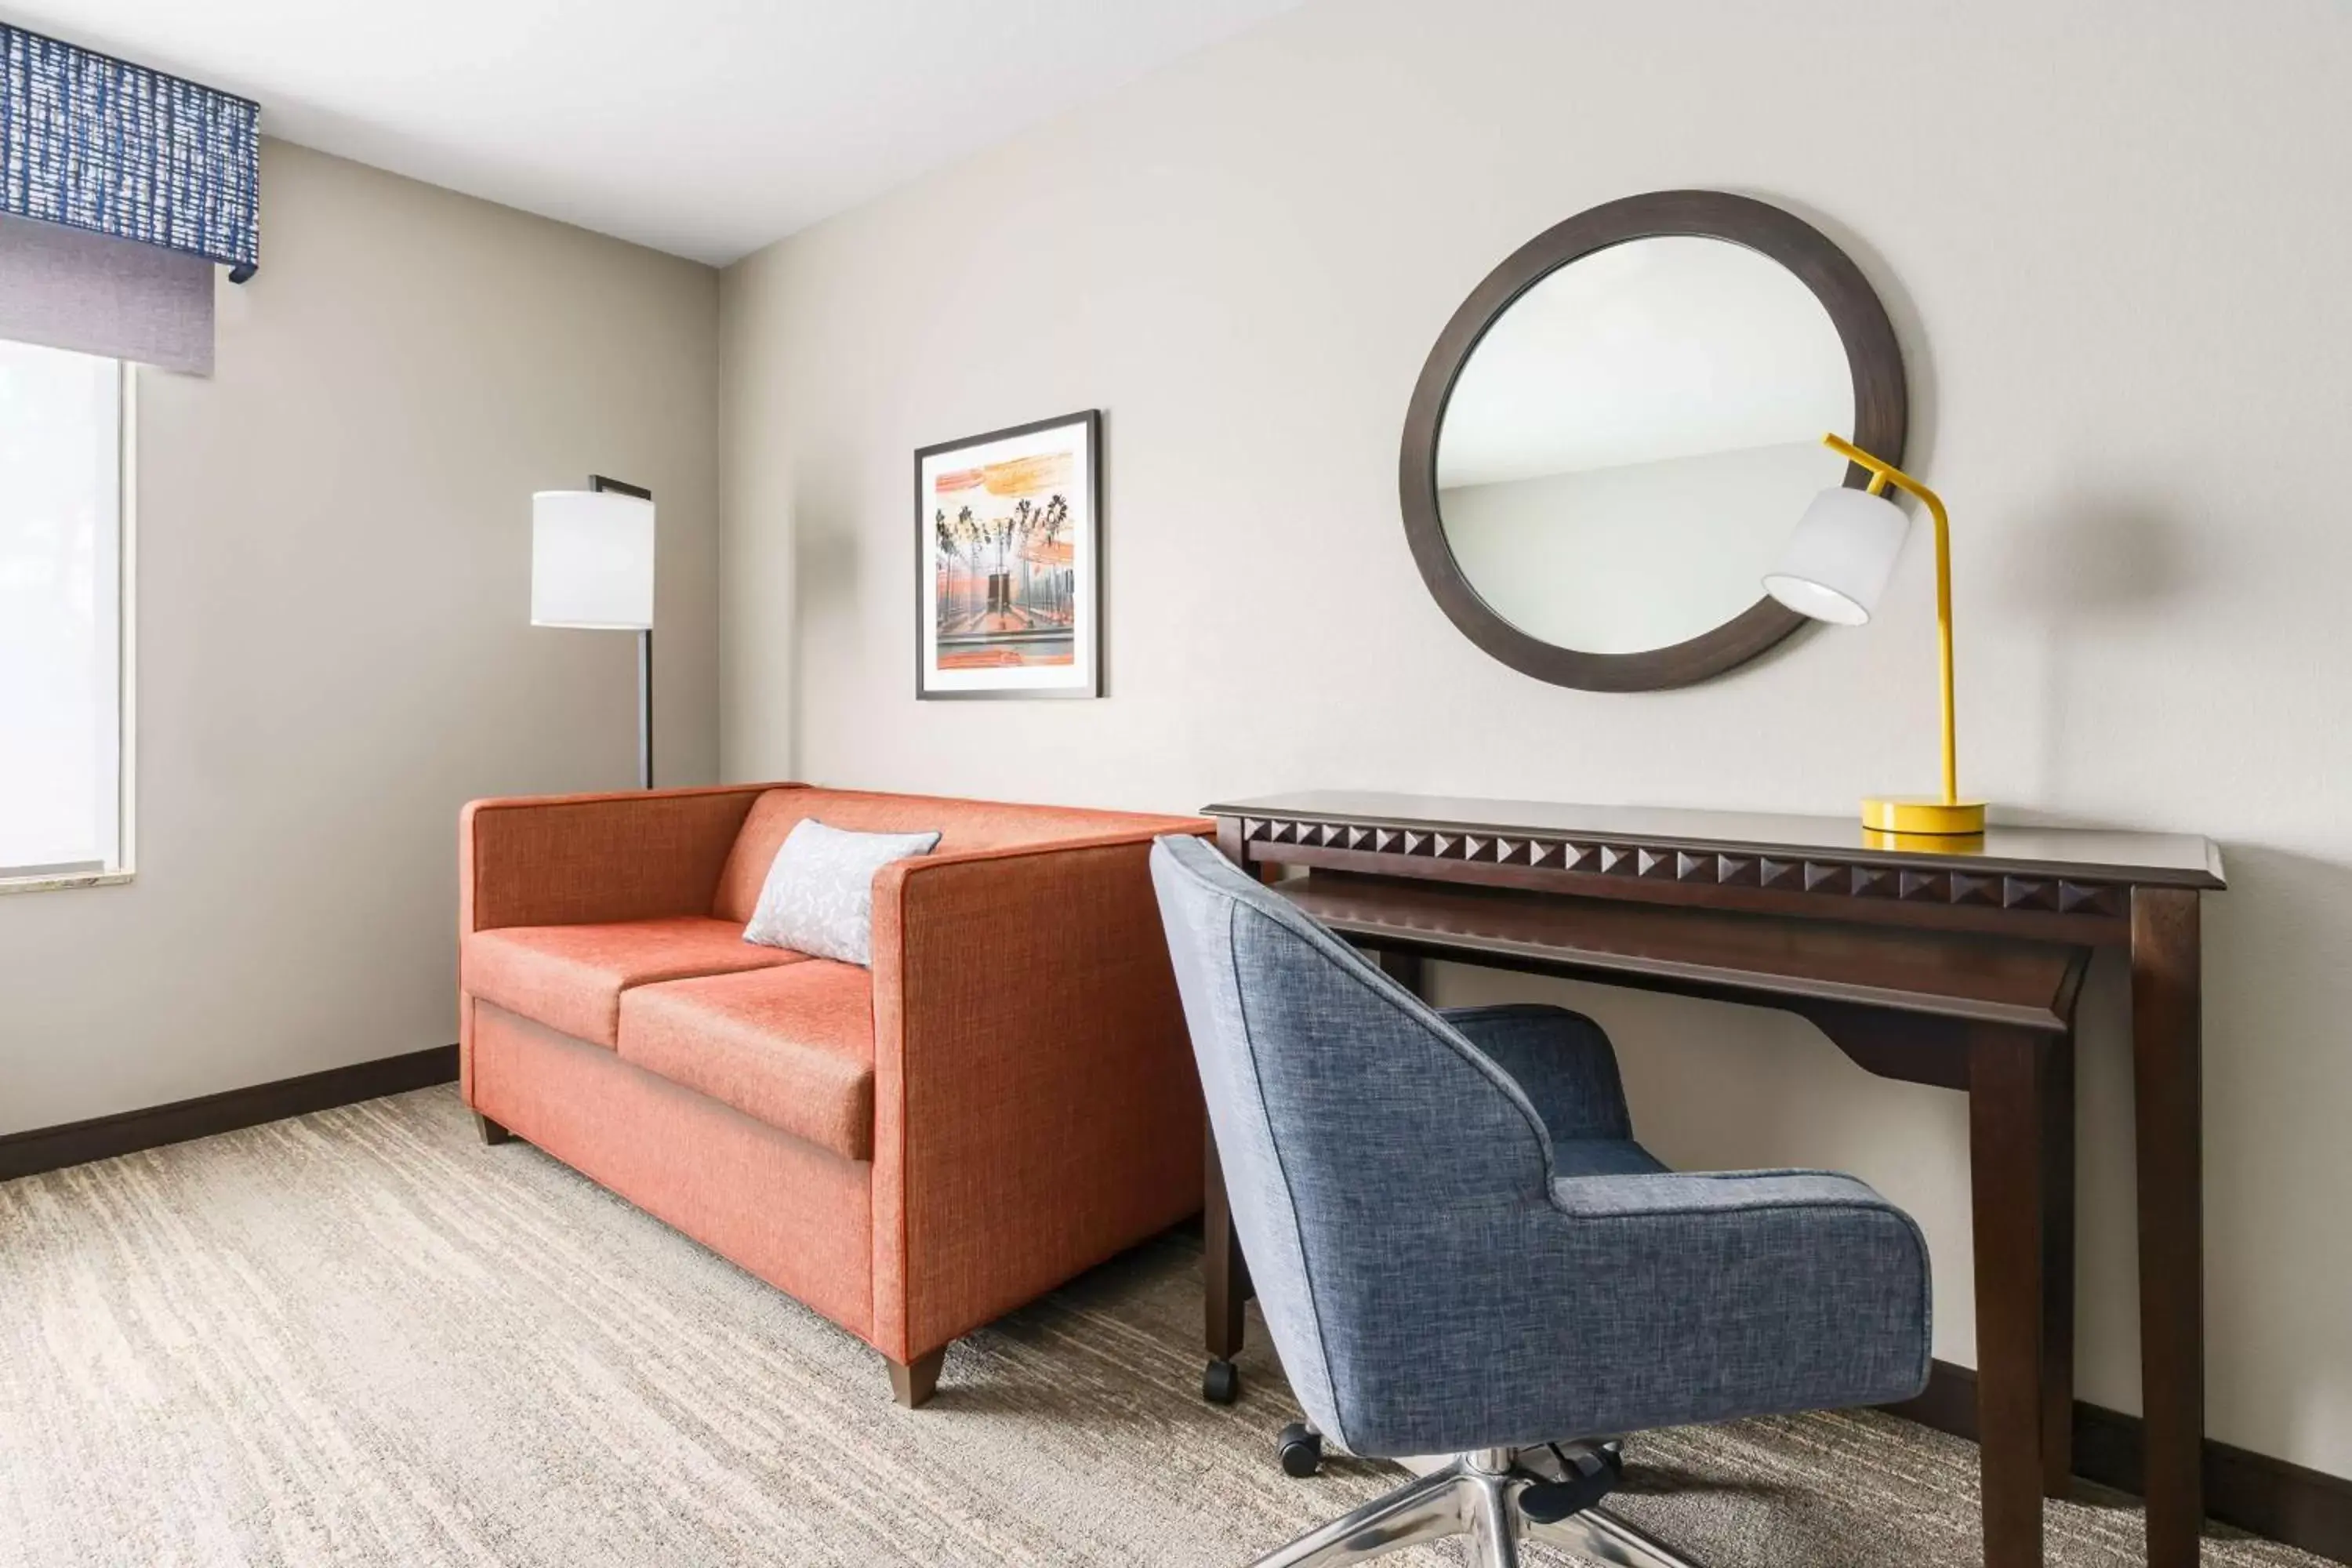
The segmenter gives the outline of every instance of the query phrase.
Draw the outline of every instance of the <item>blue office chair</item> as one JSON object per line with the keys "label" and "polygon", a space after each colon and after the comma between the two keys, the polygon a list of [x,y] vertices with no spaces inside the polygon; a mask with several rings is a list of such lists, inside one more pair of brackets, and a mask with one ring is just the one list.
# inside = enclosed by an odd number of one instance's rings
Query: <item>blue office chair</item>
{"label": "blue office chair", "polygon": [[1483,1568],[1516,1564],[1518,1540],[1532,1536],[1628,1568],[1689,1568],[1674,1552],[1593,1506],[1616,1479],[1616,1436],[1652,1427],[1897,1401],[1922,1391],[1929,1371],[1929,1263],[1913,1221],[1854,1178],[1814,1171],[1675,1174],[1634,1142],[1612,1045],[1591,1021],[1557,1007],[1520,1005],[1433,1011],[1201,839],[1161,837],[1150,863],[1236,1227],[1266,1321],[1295,1393],[1318,1429],[1361,1457],[1455,1456],[1440,1468],[1261,1559],[1259,1568],[1355,1563],[1419,1542],[1468,1533]]}

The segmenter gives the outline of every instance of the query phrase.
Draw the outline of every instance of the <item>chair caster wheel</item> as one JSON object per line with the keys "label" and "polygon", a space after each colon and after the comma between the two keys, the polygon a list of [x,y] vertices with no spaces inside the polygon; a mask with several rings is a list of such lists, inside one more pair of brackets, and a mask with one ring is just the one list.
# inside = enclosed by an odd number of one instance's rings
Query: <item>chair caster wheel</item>
{"label": "chair caster wheel", "polygon": [[1303,1479],[1318,1474],[1322,1458],[1322,1439],[1320,1435],[1302,1423],[1293,1423],[1283,1429],[1278,1438],[1278,1452],[1282,1468],[1288,1476]]}
{"label": "chair caster wheel", "polygon": [[1203,1375],[1201,1394],[1206,1402],[1222,1405],[1229,1405],[1235,1402],[1240,1391],[1240,1381],[1237,1369],[1232,1362],[1221,1359],[1210,1361]]}

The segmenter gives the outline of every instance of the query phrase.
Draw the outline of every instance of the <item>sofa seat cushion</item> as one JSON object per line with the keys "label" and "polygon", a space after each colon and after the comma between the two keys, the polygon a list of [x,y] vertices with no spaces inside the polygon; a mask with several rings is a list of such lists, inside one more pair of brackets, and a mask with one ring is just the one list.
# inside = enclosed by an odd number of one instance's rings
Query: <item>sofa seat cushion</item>
{"label": "sofa seat cushion", "polygon": [[871,973],[859,965],[809,958],[780,968],[647,985],[628,990],[622,997],[617,1052],[623,1059],[850,1160],[870,1160],[874,1135],[874,1038]]}
{"label": "sofa seat cushion", "polygon": [[803,953],[747,943],[740,925],[710,917],[681,916],[606,923],[502,928],[473,932],[462,943],[463,986],[469,993],[567,1035],[610,1047],[616,1045],[622,995],[633,987],[684,978],[772,968],[804,962]]}

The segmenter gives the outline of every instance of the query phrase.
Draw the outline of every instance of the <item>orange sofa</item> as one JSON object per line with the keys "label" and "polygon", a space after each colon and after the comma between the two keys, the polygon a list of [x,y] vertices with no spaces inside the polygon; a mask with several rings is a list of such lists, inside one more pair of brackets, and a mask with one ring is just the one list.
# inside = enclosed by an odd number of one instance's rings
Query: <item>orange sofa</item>
{"label": "orange sofa", "polygon": [[[1199,1209],[1204,1115],[1146,864],[1153,835],[1209,830],[1199,820],[772,785],[475,801],[461,815],[461,1087],[489,1142],[518,1135],[823,1313],[882,1352],[902,1405],[929,1398],[949,1342]],[[886,866],[875,878],[871,969],[746,943],[741,935],[782,840],[803,816],[856,831],[941,831],[934,854]]]}

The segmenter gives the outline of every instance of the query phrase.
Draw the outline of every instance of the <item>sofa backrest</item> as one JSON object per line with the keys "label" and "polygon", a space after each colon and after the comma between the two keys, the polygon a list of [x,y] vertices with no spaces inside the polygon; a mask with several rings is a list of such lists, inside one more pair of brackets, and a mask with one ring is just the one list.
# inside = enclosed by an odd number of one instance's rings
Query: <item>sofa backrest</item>
{"label": "sofa backrest", "polygon": [[1145,831],[1181,831],[1186,820],[1115,812],[791,785],[768,791],[755,801],[721,872],[713,905],[714,916],[740,923],[750,921],[774,857],[796,823],[810,816],[839,829],[870,832],[938,831],[942,835],[936,853],[950,854],[1096,837],[1131,828]]}

